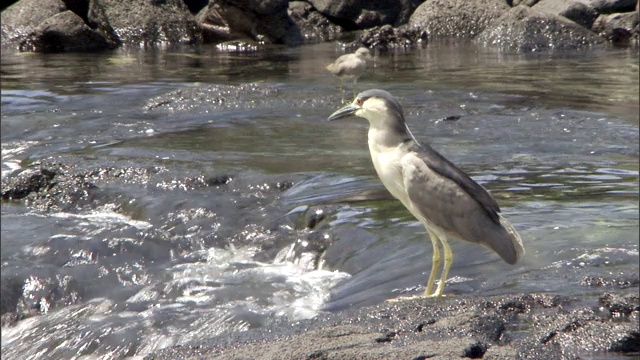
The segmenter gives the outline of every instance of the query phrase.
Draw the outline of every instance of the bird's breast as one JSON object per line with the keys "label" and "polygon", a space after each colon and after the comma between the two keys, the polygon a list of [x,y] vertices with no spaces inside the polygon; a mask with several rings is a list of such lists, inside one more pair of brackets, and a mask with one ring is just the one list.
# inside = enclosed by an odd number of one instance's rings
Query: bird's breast
{"label": "bird's breast", "polygon": [[402,173],[401,160],[406,153],[400,146],[392,147],[381,146],[369,140],[369,146],[373,164],[380,179],[389,192],[396,198],[400,200],[406,207],[408,199],[407,193],[404,186],[404,182]]}

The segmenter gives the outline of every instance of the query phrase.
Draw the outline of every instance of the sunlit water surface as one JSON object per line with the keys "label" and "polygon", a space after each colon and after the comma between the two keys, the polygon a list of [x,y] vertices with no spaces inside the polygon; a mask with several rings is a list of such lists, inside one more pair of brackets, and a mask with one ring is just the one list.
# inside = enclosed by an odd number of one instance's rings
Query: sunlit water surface
{"label": "sunlit water surface", "polygon": [[[380,302],[387,298],[422,291],[430,268],[431,246],[423,228],[400,204],[387,196],[372,168],[366,144],[366,122],[360,118],[328,123],[326,117],[341,106],[337,81],[323,67],[343,52],[337,43],[288,49],[277,48],[251,52],[222,52],[212,47],[195,51],[121,51],[103,54],[60,55],[2,54],[2,177],[13,176],[35,161],[51,157],[77,162],[81,168],[153,168],[157,171],[146,181],[100,184],[113,200],[79,212],[36,211],[19,202],[2,203],[2,281],[22,291],[19,305],[25,319],[2,329],[2,355],[14,359],[52,359],[141,357],[157,349],[269,324],[312,317],[319,313]],[[445,44],[404,51],[377,53],[370,70],[359,82],[356,89],[381,88],[392,92],[404,106],[407,120],[416,138],[432,145],[491,191],[524,240],[527,255],[512,267],[484,248],[452,240],[454,263],[446,291],[451,295],[483,295],[528,292],[553,292],[587,297],[604,291],[625,292],[638,290],[638,53],[622,49],[566,54],[504,54],[466,44]],[[233,177],[228,186],[185,188],[183,179],[223,175]],[[164,94],[179,91],[190,102],[174,107],[158,102]],[[294,225],[316,213],[329,216],[314,230]],[[324,244],[331,244],[320,260],[298,248]],[[208,91],[212,97],[190,98]],[[274,185],[293,184],[275,192]]]}

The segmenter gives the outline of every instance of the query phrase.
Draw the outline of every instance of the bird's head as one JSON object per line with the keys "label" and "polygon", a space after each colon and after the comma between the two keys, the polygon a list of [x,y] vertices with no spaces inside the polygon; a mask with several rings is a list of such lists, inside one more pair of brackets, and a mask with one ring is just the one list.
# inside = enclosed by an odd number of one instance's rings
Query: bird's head
{"label": "bird's head", "polygon": [[366,60],[371,58],[370,52],[369,49],[363,47],[356,49],[355,55],[361,58]]}
{"label": "bird's head", "polygon": [[329,116],[328,120],[331,121],[353,115],[367,119],[372,127],[389,129],[404,133],[406,127],[402,107],[394,98],[391,94],[386,91],[377,89],[372,89],[360,93],[352,103],[338,110]]}

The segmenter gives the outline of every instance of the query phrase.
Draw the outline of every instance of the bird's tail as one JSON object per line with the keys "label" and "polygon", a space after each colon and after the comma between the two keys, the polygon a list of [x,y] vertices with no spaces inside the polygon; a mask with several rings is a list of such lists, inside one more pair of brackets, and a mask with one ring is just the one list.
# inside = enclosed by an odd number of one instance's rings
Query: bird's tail
{"label": "bird's tail", "polygon": [[499,249],[494,249],[501,257],[505,261],[510,264],[514,264],[525,254],[525,250],[520,236],[514,227],[510,224],[508,220],[500,216],[500,223],[502,227],[506,233],[506,241],[502,241]]}

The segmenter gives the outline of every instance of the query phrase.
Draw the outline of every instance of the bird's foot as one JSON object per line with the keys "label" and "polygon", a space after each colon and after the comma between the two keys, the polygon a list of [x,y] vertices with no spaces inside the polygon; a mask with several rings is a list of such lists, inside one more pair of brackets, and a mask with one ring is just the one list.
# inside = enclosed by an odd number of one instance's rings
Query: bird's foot
{"label": "bird's foot", "polygon": [[419,295],[412,295],[408,296],[402,296],[395,298],[387,299],[384,301],[391,303],[395,303],[408,300],[413,300],[422,298],[425,296]]}
{"label": "bird's foot", "polygon": [[427,295],[426,294],[418,295],[400,296],[396,298],[393,298],[385,300],[387,302],[394,303],[409,300],[413,300],[427,298],[445,297],[447,295],[441,294],[434,294],[436,293]]}

